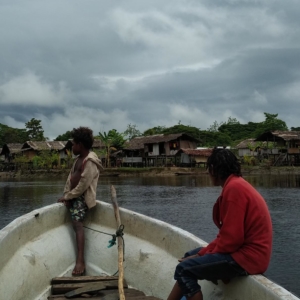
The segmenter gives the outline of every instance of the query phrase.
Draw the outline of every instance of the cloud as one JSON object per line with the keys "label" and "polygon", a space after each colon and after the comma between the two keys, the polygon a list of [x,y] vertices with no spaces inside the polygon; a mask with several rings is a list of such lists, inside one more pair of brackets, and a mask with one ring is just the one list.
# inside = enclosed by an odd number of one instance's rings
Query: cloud
{"label": "cloud", "polygon": [[17,0],[0,4],[0,44],[1,48],[0,65],[0,122],[9,122],[10,126],[20,126],[32,118],[40,118],[46,135],[51,138],[80,125],[91,126],[95,132],[107,131],[113,128],[123,132],[129,123],[135,124],[140,131],[156,126],[173,126],[180,120],[184,124],[206,129],[216,120],[220,123],[233,116],[242,123],[264,121],[264,112],[275,113],[290,126],[299,127],[300,108],[298,102],[300,75],[300,38],[300,2],[292,0],[282,1],[245,0],[161,1],[157,0],[149,1],[130,0],[125,2],[97,1],[54,1],[48,2]]}
{"label": "cloud", "polygon": [[68,91],[64,83],[60,82],[56,88],[53,85],[43,81],[40,77],[31,72],[26,72],[25,74],[12,78],[7,81],[0,86],[0,104],[8,105],[14,105],[31,106],[31,105],[44,107],[61,106],[63,101],[68,95]]}
{"label": "cloud", "polygon": [[40,114],[35,115],[36,118],[42,120],[41,123],[45,131],[44,135],[51,139],[57,138],[57,136],[80,126],[85,126],[89,127],[94,131],[94,135],[98,135],[99,132],[107,132],[112,129],[115,129],[121,132],[125,131],[124,124],[128,124],[132,121],[129,120],[126,112],[118,109],[115,109],[111,111],[104,111],[100,109],[95,109],[89,108],[82,106],[76,107],[70,107],[60,112],[57,112],[49,116]]}
{"label": "cloud", "polygon": [[253,94],[253,100],[256,104],[260,105],[264,105],[267,104],[268,100],[267,102],[267,99],[265,95],[263,95],[256,90],[255,90]]}

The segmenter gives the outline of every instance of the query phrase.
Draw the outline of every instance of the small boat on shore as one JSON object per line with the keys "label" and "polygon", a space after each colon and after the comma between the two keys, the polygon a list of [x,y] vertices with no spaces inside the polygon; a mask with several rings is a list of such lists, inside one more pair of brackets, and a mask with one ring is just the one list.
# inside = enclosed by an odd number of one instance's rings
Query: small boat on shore
{"label": "small boat on shore", "polygon": [[[126,209],[120,208],[120,217],[123,227],[121,235],[116,222],[114,206],[108,203],[97,201],[96,207],[91,210],[85,223],[86,251],[86,276],[114,276],[119,269],[118,260],[118,246],[113,246],[113,241],[122,236],[124,243],[124,280],[129,288],[141,291],[146,295],[162,299],[166,299],[174,284],[173,275],[178,258],[186,251],[193,248],[206,245],[206,242],[186,231],[166,223]],[[75,257],[74,236],[71,226],[69,214],[64,206],[60,204],[54,204],[33,211],[16,219],[0,231],[0,299],[15,300],[23,299],[38,300],[50,299],[52,278],[63,277],[70,277],[74,265]],[[204,299],[249,300],[293,300],[300,299],[283,288],[262,275],[257,275],[234,279],[227,286],[220,282],[216,285],[207,281],[201,282]]]}

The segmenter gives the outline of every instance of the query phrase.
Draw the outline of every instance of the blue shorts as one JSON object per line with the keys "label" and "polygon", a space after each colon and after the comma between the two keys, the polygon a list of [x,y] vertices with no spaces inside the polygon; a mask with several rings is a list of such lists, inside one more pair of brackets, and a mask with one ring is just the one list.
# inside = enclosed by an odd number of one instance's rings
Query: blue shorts
{"label": "blue shorts", "polygon": [[[198,280],[208,280],[217,283],[217,280],[229,280],[235,277],[248,275],[246,271],[236,263],[233,259],[230,254],[224,254],[216,253],[214,254],[207,254],[202,256],[198,256],[194,258],[184,260],[178,264],[175,271],[174,278],[177,282],[182,291],[184,296],[191,297],[200,291],[201,289],[200,285],[198,284]],[[201,248],[197,248],[186,253],[185,253],[184,257],[186,257],[197,254]]]}

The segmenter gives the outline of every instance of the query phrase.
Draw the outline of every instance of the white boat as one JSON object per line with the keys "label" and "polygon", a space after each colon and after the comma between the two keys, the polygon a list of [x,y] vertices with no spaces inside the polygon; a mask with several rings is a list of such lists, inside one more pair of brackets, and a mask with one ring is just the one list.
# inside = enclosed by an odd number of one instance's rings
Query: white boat
{"label": "white boat", "polygon": [[[73,268],[75,259],[74,246],[74,234],[71,227],[69,215],[65,207],[60,204],[54,204],[34,211],[16,219],[0,231],[0,298],[7,300],[28,299],[26,300],[45,299],[50,295],[50,282],[53,277],[70,276]],[[120,208],[120,215],[124,230],[125,251],[124,272],[125,279],[129,285],[142,291],[147,295],[152,295],[162,299],[166,299],[174,284],[173,275],[177,261],[187,250],[197,247],[207,245],[204,241],[190,233],[179,228],[166,223],[126,209]],[[90,213],[85,225],[97,231],[86,229],[86,275],[113,274],[118,270],[118,246],[108,247],[111,236],[102,233],[115,234],[117,226],[113,206],[107,203],[97,201],[97,205]],[[300,299],[285,289],[261,275],[256,275],[235,279],[225,286],[221,281],[217,286],[207,281],[201,282],[204,299],[243,300],[253,299],[258,300],[292,300]]]}

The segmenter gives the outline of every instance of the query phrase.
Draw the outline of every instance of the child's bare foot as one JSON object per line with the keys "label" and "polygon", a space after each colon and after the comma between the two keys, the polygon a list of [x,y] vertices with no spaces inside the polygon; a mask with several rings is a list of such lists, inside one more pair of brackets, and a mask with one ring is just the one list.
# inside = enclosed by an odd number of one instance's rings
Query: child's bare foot
{"label": "child's bare foot", "polygon": [[72,275],[75,276],[80,276],[84,275],[85,271],[85,264],[83,263],[76,263],[76,264],[73,270]]}

